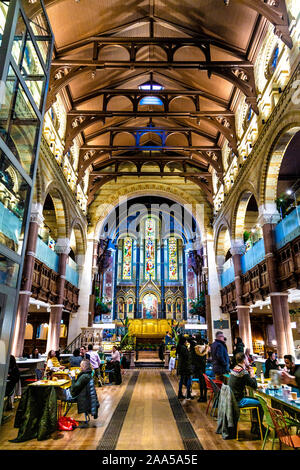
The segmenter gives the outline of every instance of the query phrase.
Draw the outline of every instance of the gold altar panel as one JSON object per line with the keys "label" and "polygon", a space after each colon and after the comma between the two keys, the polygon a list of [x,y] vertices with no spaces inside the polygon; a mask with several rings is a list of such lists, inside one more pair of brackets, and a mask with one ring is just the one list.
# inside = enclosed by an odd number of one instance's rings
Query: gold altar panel
{"label": "gold altar panel", "polygon": [[164,337],[167,331],[171,331],[171,326],[169,321],[165,319],[135,319],[130,321],[129,330],[130,335],[138,337]]}

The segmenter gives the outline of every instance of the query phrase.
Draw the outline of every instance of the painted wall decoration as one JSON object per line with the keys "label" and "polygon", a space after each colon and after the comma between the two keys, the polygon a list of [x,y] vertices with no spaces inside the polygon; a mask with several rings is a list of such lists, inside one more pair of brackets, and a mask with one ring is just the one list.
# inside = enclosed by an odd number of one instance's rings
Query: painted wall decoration
{"label": "painted wall decoration", "polygon": [[143,318],[150,319],[155,319],[157,318],[158,310],[158,300],[156,295],[151,293],[147,294],[143,297]]}
{"label": "painted wall decoration", "polygon": [[168,245],[169,265],[169,280],[178,280],[178,256],[177,245],[177,241],[175,237],[170,237],[168,241]]}
{"label": "painted wall decoration", "polygon": [[126,237],[123,241],[123,261],[122,278],[125,280],[131,280],[132,276],[132,249],[133,243],[132,238],[128,237]]}
{"label": "painted wall decoration", "polygon": [[145,226],[145,279],[150,279],[155,280],[156,268],[156,253],[155,255],[156,247],[156,220],[150,217],[146,219]]}

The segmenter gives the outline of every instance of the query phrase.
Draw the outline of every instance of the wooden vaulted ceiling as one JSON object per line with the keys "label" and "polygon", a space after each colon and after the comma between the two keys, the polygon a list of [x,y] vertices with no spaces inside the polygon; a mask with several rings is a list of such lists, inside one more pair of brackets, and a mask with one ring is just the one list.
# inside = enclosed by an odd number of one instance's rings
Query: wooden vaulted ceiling
{"label": "wooden vaulted ceiling", "polygon": [[[226,138],[233,153],[237,152],[234,110],[237,94],[243,93],[254,111],[258,113],[252,60],[269,21],[273,24],[276,32],[287,45],[291,47],[286,9],[284,0],[268,1],[258,0],[169,0],[44,0],[55,38],[55,46],[47,106],[52,106],[58,92],[64,90],[70,105],[67,121],[65,153],[69,150],[76,135],[81,139],[78,182],[82,181],[86,169],[90,167],[89,202],[106,182],[118,177],[131,175],[144,176],[179,176],[195,182],[212,202],[211,168],[215,169],[221,181],[223,171],[221,153],[221,146]],[[163,90],[144,94],[158,95],[163,102],[163,106],[138,105],[143,95],[138,86],[150,80],[163,85]]]}

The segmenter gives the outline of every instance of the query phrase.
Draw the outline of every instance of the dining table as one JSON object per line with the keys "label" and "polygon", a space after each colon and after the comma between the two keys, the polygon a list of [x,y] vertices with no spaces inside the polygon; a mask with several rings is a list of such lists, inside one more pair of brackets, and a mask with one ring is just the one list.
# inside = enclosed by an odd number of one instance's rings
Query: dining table
{"label": "dining table", "polygon": [[[292,399],[291,397],[284,394],[284,390],[280,387],[275,389],[271,384],[262,384],[258,383],[258,389],[253,392],[262,396],[272,408],[278,409],[286,413],[290,416],[298,421],[300,426],[300,396],[299,391],[297,395],[297,399]],[[250,391],[249,389],[250,395],[255,395]]]}
{"label": "dining table", "polygon": [[31,383],[25,390],[21,398],[17,409],[14,423],[14,427],[19,429],[17,437],[10,441],[15,443],[22,442],[33,439],[44,440],[50,437],[53,432],[57,430],[58,414],[57,400],[61,399],[61,390],[68,388],[71,384],[71,379],[61,379],[55,378],[55,380],[41,380]]}

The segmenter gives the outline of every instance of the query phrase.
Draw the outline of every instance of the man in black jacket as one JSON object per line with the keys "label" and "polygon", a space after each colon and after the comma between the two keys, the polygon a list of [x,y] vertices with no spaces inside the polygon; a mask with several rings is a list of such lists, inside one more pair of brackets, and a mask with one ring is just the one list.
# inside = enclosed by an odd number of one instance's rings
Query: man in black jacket
{"label": "man in black jacket", "polygon": [[[245,354],[241,352],[236,354],[236,360],[237,364],[231,372],[229,378],[228,384],[232,391],[238,404],[239,408],[251,406],[258,406],[260,415],[261,423],[263,419],[263,410],[260,403],[257,399],[246,396],[246,385],[256,390],[257,388],[257,383],[254,372],[253,368],[249,366],[249,373],[246,368],[245,359]],[[252,427],[252,432],[256,433],[259,432],[257,425]]]}
{"label": "man in black jacket", "polygon": [[222,331],[216,331],[216,338],[214,342],[211,346],[211,353],[212,357],[213,371],[217,380],[224,382],[224,374],[229,372],[230,368],[229,367],[230,361],[225,342],[224,335]]}

